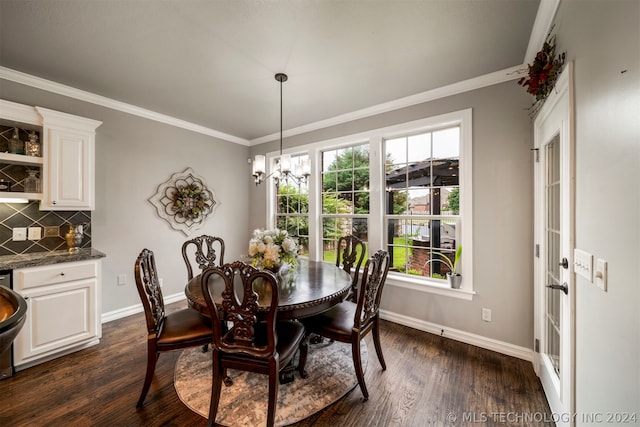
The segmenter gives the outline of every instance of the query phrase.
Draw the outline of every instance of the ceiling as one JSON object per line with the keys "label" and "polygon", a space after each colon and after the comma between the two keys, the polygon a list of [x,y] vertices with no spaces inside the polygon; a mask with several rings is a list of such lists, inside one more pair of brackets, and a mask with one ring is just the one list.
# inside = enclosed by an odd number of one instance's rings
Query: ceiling
{"label": "ceiling", "polygon": [[278,71],[288,74],[289,80],[283,84],[283,125],[285,129],[301,127],[525,63],[540,0],[309,1],[259,0],[173,0],[163,1],[107,0],[0,0],[0,66],[198,125],[249,143],[280,131],[280,87],[274,76]]}

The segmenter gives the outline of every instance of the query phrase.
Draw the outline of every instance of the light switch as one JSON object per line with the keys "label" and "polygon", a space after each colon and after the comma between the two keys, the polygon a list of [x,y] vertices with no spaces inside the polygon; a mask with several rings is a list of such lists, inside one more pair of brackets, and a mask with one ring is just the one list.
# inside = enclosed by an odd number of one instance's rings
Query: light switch
{"label": "light switch", "polygon": [[582,250],[576,249],[574,251],[574,272],[579,275],[587,279],[590,283],[593,282],[593,255]]}
{"label": "light switch", "polygon": [[606,260],[600,259],[596,259],[595,280],[595,285],[601,289],[606,292],[607,290],[608,263]]}

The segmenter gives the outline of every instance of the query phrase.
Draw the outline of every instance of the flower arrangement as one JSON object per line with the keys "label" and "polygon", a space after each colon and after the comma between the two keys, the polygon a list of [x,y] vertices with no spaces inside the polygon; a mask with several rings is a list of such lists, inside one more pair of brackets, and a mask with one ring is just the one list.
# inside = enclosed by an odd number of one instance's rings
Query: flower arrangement
{"label": "flower arrangement", "polygon": [[174,194],[173,207],[176,215],[191,220],[199,218],[203,212],[210,208],[212,204],[212,202],[207,191],[194,182],[183,186],[177,186]]}
{"label": "flower arrangement", "polygon": [[289,264],[292,269],[297,266],[298,248],[294,239],[290,237],[287,231],[278,229],[268,230],[255,229],[253,233],[253,237],[249,242],[249,255],[252,259],[253,266],[260,266],[267,269],[274,270],[278,268],[285,263]]}
{"label": "flower arrangement", "polygon": [[536,102],[543,100],[549,95],[563,67],[565,58],[565,52],[556,56],[556,51],[555,36],[545,42],[541,51],[536,54],[533,64],[528,65],[528,76],[519,79],[518,84],[527,88],[527,92],[535,96]]}

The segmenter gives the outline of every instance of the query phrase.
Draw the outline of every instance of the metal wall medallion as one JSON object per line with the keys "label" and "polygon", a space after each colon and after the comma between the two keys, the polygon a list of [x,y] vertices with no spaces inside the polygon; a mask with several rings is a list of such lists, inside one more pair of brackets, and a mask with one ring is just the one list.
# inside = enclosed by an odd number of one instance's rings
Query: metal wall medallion
{"label": "metal wall medallion", "polygon": [[171,227],[182,232],[187,235],[201,227],[209,216],[213,214],[220,203],[212,189],[207,186],[203,178],[195,173],[191,168],[187,168],[185,171],[173,174],[167,181],[159,185],[156,193],[149,198],[150,203],[156,207],[159,216],[167,221]]}

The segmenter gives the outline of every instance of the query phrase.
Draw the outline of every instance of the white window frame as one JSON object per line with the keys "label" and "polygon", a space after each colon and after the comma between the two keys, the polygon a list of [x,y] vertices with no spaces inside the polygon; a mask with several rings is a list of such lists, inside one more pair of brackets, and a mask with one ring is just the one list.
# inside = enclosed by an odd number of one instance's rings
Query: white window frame
{"label": "white window frame", "polygon": [[[308,154],[311,164],[311,175],[309,179],[309,258],[313,260],[322,260],[321,189],[322,185],[321,174],[322,151],[369,142],[370,180],[370,208],[368,216],[368,237],[369,253],[385,247],[385,215],[384,204],[385,178],[383,140],[418,132],[427,132],[453,126],[460,126],[460,213],[459,242],[464,248],[461,259],[462,289],[453,289],[441,281],[399,273],[390,272],[387,279],[387,286],[404,288],[467,300],[472,300],[474,294],[473,271],[473,244],[472,163],[472,109],[466,109],[409,122],[300,146],[282,152],[293,155]],[[267,227],[273,227],[275,216],[275,186],[272,180],[267,180]],[[280,152],[267,153],[268,174],[272,171]]]}

